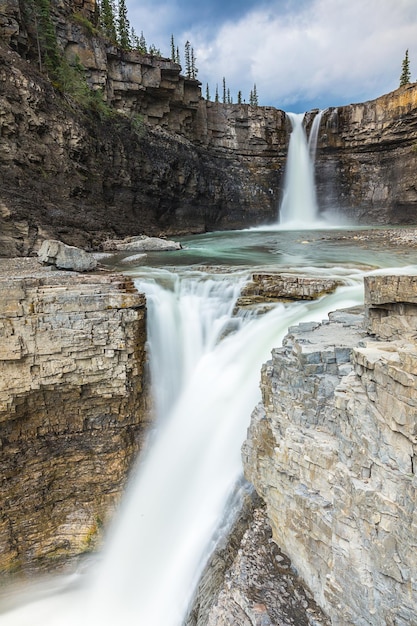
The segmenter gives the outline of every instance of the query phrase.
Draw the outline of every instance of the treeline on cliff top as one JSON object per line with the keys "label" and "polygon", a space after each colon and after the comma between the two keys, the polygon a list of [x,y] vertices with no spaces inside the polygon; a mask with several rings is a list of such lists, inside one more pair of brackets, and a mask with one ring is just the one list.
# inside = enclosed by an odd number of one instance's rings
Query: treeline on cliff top
{"label": "treeline on cliff top", "polygon": [[[85,69],[78,59],[70,63],[58,45],[55,26],[51,13],[51,0],[27,0],[23,5],[23,17],[26,24],[32,24],[32,32],[34,37],[37,61],[40,71],[47,74],[53,85],[62,92],[71,96],[80,104],[104,117],[112,114],[110,107],[104,102],[102,91],[90,89],[86,79]],[[125,0],[95,0],[95,12],[91,21],[77,11],[70,18],[79,23],[92,35],[100,35],[123,50],[135,50],[142,54],[161,56],[160,50],[153,43],[148,48],[143,31],[138,35],[130,24]],[[185,74],[186,79],[197,80],[198,72],[195,51],[188,40],[184,45]],[[220,97],[218,83],[215,87],[214,101],[233,105],[233,98],[223,76],[222,83],[222,97]],[[408,51],[406,50],[399,82],[400,87],[409,84],[411,80],[410,63]],[[180,50],[171,34],[171,60],[181,66]],[[247,99],[250,106],[259,106],[258,87],[254,84]],[[246,104],[240,89],[237,94],[237,104]],[[206,100],[211,101],[210,89],[207,82],[205,92]]]}
{"label": "treeline on cliff top", "polygon": [[[28,29],[33,35],[36,60],[40,71],[48,76],[55,88],[75,99],[78,103],[105,118],[113,113],[110,108],[104,101],[102,91],[92,90],[87,83],[84,67],[77,58],[71,63],[65,56],[59,46],[52,14],[51,0],[29,0],[24,3],[23,16],[26,25],[33,25]],[[152,44],[148,47],[142,30],[139,36],[130,24],[125,0],[96,0],[95,11],[91,21],[78,11],[72,14],[71,19],[77,22],[92,36],[102,36],[122,50],[130,51],[135,50],[142,54],[149,54],[153,56],[162,56],[159,48]],[[195,51],[188,40],[184,47],[184,74],[187,79],[197,80],[198,72]],[[223,76],[223,95],[220,99],[218,85],[216,84],[214,101],[232,105],[233,98]],[[172,34],[171,39],[171,60],[182,67],[180,52]],[[258,91],[255,83],[249,95],[249,105],[258,107]],[[245,101],[240,90],[237,95],[237,103],[242,105]],[[209,85],[207,83],[205,92],[206,100],[211,100]]]}

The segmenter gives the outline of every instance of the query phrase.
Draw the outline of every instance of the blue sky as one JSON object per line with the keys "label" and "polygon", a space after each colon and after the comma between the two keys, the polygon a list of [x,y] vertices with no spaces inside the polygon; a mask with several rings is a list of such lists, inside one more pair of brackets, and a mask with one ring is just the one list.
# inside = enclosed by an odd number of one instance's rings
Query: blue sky
{"label": "blue sky", "polygon": [[153,44],[169,57],[172,33],[179,48],[182,62],[185,41],[189,40],[194,50],[203,96],[207,82],[213,99],[217,83],[221,97],[223,76],[235,102],[240,89],[247,102],[251,88],[256,83],[260,104],[295,112],[365,101],[386,93],[398,87],[405,50],[409,50],[411,81],[417,81],[417,0],[216,0],[126,0],[130,23],[138,34],[143,31],[147,44]]}

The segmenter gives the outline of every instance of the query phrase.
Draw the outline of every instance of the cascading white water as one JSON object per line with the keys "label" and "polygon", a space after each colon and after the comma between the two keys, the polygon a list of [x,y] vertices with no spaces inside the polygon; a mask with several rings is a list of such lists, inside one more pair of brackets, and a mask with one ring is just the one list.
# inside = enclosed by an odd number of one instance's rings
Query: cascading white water
{"label": "cascading white water", "polygon": [[[200,572],[208,555],[211,539],[222,516],[229,496],[241,473],[240,450],[253,408],[259,397],[258,383],[261,364],[268,358],[272,347],[279,345],[289,325],[302,320],[322,320],[328,310],[357,303],[361,299],[362,287],[346,287],[319,303],[280,305],[264,316],[236,320],[232,314],[240,280],[235,274],[184,280],[174,276],[167,290],[154,282],[138,287],[148,293],[152,358],[163,361],[152,370],[168,391],[160,400],[161,408],[171,403],[171,412],[160,421],[156,436],[132,479],[97,572],[82,589],[38,601],[1,616],[3,626],[99,626],[145,624],[149,626],[178,626],[182,623]],[[187,370],[180,377],[177,370]],[[232,324],[235,331],[228,333]],[[183,339],[178,341],[178,330]]]}
{"label": "cascading white water", "polygon": [[318,220],[318,209],[314,176],[314,165],[319,128],[323,112],[321,110],[314,118],[308,142],[303,122],[304,114],[287,113],[292,125],[292,131],[290,137],[285,174],[283,196],[279,216],[279,224],[291,228],[304,229],[314,227]]}
{"label": "cascading white water", "polygon": [[234,280],[225,281],[209,277],[201,272],[195,272],[186,280],[169,271],[159,270],[155,273],[159,283],[164,283],[167,288],[163,289],[158,282],[149,279],[149,272],[146,280],[139,283],[139,290],[147,295],[148,323],[147,335],[150,355],[151,378],[154,383],[153,392],[158,420],[162,420],[172,409],[184,385],[189,379],[196,364],[203,354],[213,348],[230,324],[233,306],[240,290],[245,277],[237,274]]}
{"label": "cascading white water", "polygon": [[[161,317],[151,303],[151,315],[155,324],[154,335],[174,319],[176,328],[184,328],[183,345],[178,356],[178,368],[181,361],[181,352],[188,352],[187,344],[201,344],[188,373],[188,378],[173,406],[169,416],[165,418],[149,452],[130,487],[126,504],[116,525],[92,598],[91,618],[101,623],[126,625],[136,622],[155,626],[178,626],[182,623],[214,532],[222,516],[226,502],[241,473],[240,447],[244,439],[251,412],[259,397],[258,383],[261,364],[267,359],[272,346],[280,342],[289,325],[304,315],[310,319],[324,314],[323,308],[316,304],[316,314],[303,305],[281,306],[262,318],[241,320],[239,328],[219,341],[219,336],[229,328],[235,298],[240,290],[226,277],[221,277],[221,281],[185,282],[169,294],[170,305]],[[149,300],[164,300],[168,294],[155,284]],[[168,360],[158,373],[167,382],[172,374]],[[360,299],[361,288],[354,288]],[[187,307],[190,297],[194,306]],[[147,290],[146,285],[140,285],[141,290]]]}

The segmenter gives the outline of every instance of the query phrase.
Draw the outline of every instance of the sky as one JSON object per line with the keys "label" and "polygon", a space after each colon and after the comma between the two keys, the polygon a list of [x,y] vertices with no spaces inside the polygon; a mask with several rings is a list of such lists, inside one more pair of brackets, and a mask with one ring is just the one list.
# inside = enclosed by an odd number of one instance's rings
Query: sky
{"label": "sky", "polygon": [[224,77],[234,103],[240,90],[245,101],[249,103],[249,95],[255,83],[260,106],[273,106],[286,111],[299,112],[366,101],[390,92],[398,87],[405,52],[408,48],[412,83],[417,81],[417,0],[126,0],[130,24],[139,36],[142,30],[148,46],[153,44],[168,58],[171,54],[171,34],[179,49],[181,62],[184,69],[184,45],[188,39],[194,51],[203,97],[208,83],[210,95],[213,100],[217,83],[221,100]]}

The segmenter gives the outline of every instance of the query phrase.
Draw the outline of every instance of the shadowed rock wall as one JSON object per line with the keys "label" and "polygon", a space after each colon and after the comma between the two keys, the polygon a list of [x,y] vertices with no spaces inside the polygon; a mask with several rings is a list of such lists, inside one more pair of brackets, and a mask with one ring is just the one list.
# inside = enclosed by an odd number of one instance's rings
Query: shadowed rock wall
{"label": "shadowed rock wall", "polygon": [[[97,246],[103,239],[144,233],[152,235],[187,233],[236,228],[277,222],[290,127],[284,112],[273,108],[208,102],[201,97],[200,82],[182,77],[180,66],[169,59],[120,50],[103,38],[96,27],[95,2],[82,0],[51,1],[51,11],[61,52],[71,61],[78,59],[85,68],[85,75],[91,88],[100,92],[112,115],[104,116],[79,105],[68,96],[60,94],[38,70],[36,33],[27,4],[6,0],[0,18],[0,77],[3,89],[0,94],[1,141],[0,146],[0,252],[2,256],[31,253],[45,237],[58,238],[67,243],[88,247]],[[343,216],[365,223],[415,223],[417,200],[415,181],[417,162],[417,88],[413,84],[374,101],[327,110],[322,119],[317,153],[317,179],[320,210],[336,210]],[[308,125],[316,112],[310,112]]]}
{"label": "shadowed rock wall", "polygon": [[413,83],[372,101],[331,109],[324,113],[319,136],[319,149],[317,161],[317,180],[319,204],[322,209],[333,210],[362,223],[373,224],[416,224],[417,217],[417,85]]}

